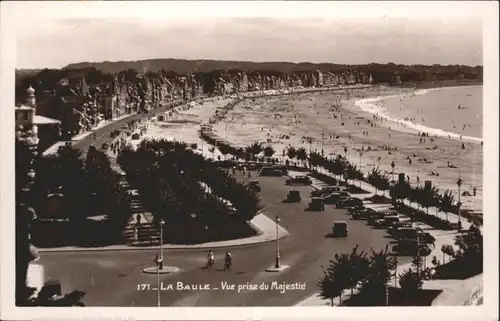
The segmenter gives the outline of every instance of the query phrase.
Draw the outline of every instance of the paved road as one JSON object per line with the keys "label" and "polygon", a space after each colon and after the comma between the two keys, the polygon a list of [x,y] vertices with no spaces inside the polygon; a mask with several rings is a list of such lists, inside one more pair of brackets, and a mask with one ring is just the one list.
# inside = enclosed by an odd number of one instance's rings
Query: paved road
{"label": "paved road", "polygon": [[[245,246],[231,249],[233,256],[233,269],[228,272],[221,271],[224,249],[216,249],[216,267],[212,271],[200,268],[205,264],[206,250],[170,250],[164,254],[166,264],[179,267],[181,271],[175,274],[160,276],[165,285],[173,284],[174,289],[161,292],[162,306],[290,306],[317,292],[316,282],[322,273],[321,265],[326,265],[334,253],[347,252],[358,243],[363,250],[383,248],[388,241],[383,230],[374,230],[365,225],[365,221],[349,221],[349,237],[342,239],[332,239],[326,237],[334,220],[348,220],[345,211],[329,207],[323,212],[304,212],[312,187],[297,187],[304,197],[301,204],[291,204],[281,203],[289,188],[284,184],[285,178],[267,178],[260,178],[262,189],[262,198],[270,217],[278,214],[282,220],[281,224],[291,233],[288,237],[280,241],[282,264],[290,265],[290,269],[277,273],[264,272],[265,268],[274,264],[275,252],[275,243]],[[157,253],[153,250],[140,250],[138,251],[72,253],[42,253],[41,263],[45,264],[49,279],[60,280],[64,290],[70,291],[76,289],[86,292],[85,303],[89,306],[155,306],[157,293],[153,291],[137,291],[138,284],[148,284],[150,288],[156,288],[156,275],[147,275],[142,273],[142,269],[153,264],[153,259]],[[287,291],[284,295],[275,290],[237,292],[237,288],[226,292],[221,289],[221,281],[237,285],[269,283],[274,281],[291,283],[298,282],[305,283],[305,290]],[[220,290],[202,291],[176,291],[176,282],[187,284],[208,284]],[[240,179],[245,180],[242,176],[238,175]]]}
{"label": "paved road", "polygon": [[157,113],[161,113],[171,108],[169,105],[164,105],[166,106],[156,108],[148,114],[143,113],[139,114],[134,114],[129,116],[110,123],[105,125],[105,126],[95,130],[94,132],[96,135],[96,139],[93,139],[91,135],[73,143],[73,146],[82,150],[83,151],[93,144],[98,148],[104,143],[108,143],[112,141],[110,135],[112,131],[122,129],[123,125],[130,121],[137,120],[144,120]]}

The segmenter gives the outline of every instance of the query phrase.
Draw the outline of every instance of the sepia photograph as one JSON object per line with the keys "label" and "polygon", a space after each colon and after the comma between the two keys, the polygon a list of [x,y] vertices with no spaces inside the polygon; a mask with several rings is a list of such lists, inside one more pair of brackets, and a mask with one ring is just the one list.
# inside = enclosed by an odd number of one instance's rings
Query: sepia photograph
{"label": "sepia photograph", "polygon": [[[106,308],[106,317],[141,319],[277,319],[309,318],[338,319],[385,319],[403,314],[418,321],[442,309],[459,319],[495,320],[498,316],[498,271],[498,55],[498,3],[465,2],[266,2],[54,2],[2,3],[2,209],[2,262],[11,267],[2,271],[2,307],[10,306],[4,319],[29,318],[97,317]],[[365,313],[359,307],[390,308],[395,312]],[[180,308],[195,308],[185,314],[168,311]]]}

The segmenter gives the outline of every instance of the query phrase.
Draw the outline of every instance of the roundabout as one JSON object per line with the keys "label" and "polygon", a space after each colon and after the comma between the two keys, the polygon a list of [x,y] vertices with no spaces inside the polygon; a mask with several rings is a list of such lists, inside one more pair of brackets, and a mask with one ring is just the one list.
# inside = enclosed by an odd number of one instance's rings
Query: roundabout
{"label": "roundabout", "polygon": [[273,266],[269,267],[264,270],[267,272],[281,272],[289,268],[291,266],[285,265],[280,265],[279,267]]}
{"label": "roundabout", "polygon": [[163,266],[162,269],[157,269],[159,268],[155,266],[151,266],[143,269],[143,273],[148,274],[170,274],[175,273],[180,271],[181,270],[177,267],[173,266]]}

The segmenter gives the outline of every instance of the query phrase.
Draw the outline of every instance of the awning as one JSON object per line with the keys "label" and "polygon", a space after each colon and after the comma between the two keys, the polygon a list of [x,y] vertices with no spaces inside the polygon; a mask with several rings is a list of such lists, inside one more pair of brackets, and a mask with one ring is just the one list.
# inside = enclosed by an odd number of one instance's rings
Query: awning
{"label": "awning", "polygon": [[58,124],[61,124],[61,121],[54,119],[49,118],[44,116],[38,115],[34,115],[33,120],[33,124],[38,125]]}

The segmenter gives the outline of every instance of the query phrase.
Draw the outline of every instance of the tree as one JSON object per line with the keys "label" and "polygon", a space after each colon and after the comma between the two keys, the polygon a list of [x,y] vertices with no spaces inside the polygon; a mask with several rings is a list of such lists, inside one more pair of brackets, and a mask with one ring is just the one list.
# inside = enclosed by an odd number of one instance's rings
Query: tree
{"label": "tree", "polygon": [[262,144],[258,142],[255,142],[249,146],[246,147],[246,152],[252,156],[252,158],[255,158],[256,155],[260,154],[263,150]]}
{"label": "tree", "polygon": [[317,166],[321,166],[324,165],[324,159],[322,155],[316,152],[311,152],[309,155],[308,159],[310,167],[313,168]]}
{"label": "tree", "polygon": [[441,250],[443,254],[443,264],[445,264],[445,255],[448,255],[449,257],[450,258],[454,256],[455,254],[455,252],[452,246],[448,244],[449,245],[442,245]]}
{"label": "tree", "polygon": [[336,280],[335,280],[333,275],[325,270],[323,275],[318,282],[318,286],[320,290],[320,294],[321,298],[325,299],[329,299],[331,303],[331,306],[334,306],[334,298],[339,297],[341,302],[341,298],[343,290],[342,285]]}
{"label": "tree", "polygon": [[448,222],[448,212],[452,212],[455,203],[455,199],[453,194],[452,194],[451,190],[446,190],[440,199],[439,207],[439,211],[440,210],[446,214],[446,219]]}
{"label": "tree", "polygon": [[393,274],[396,267],[396,258],[389,253],[387,245],[386,248],[377,252],[372,249],[371,252],[370,263],[367,276],[361,283],[362,287],[361,292],[366,295],[378,297],[383,297],[388,282]]}
{"label": "tree", "polygon": [[359,246],[360,245],[356,245],[349,256],[349,261],[348,268],[345,272],[346,280],[346,284],[351,290],[351,298],[353,295],[354,289],[368,274],[370,265],[370,261],[367,257],[367,255],[364,251],[358,252]]}
{"label": "tree", "polygon": [[460,256],[470,262],[482,261],[483,253],[483,237],[481,231],[478,227],[474,226],[468,232],[461,235],[456,236],[455,245],[458,245],[460,250],[459,253]]}
{"label": "tree", "polygon": [[399,277],[399,283],[404,294],[410,297],[414,296],[422,288],[423,282],[423,281],[420,275],[414,270],[410,267],[410,268],[404,271]]}
{"label": "tree", "polygon": [[264,155],[265,157],[269,158],[273,156],[275,152],[274,148],[271,146],[267,146],[263,149]]}
{"label": "tree", "polygon": [[289,147],[286,152],[287,156],[292,160],[296,158],[297,154],[297,149],[296,149],[293,147]]}
{"label": "tree", "polygon": [[297,152],[296,158],[304,164],[304,161],[307,160],[308,157],[307,152],[305,148],[302,147],[298,149]]}
{"label": "tree", "polygon": [[398,182],[398,183],[391,187],[390,190],[390,195],[393,200],[394,203],[397,203],[402,200],[406,198],[407,198],[410,193],[411,188],[408,182]]}

